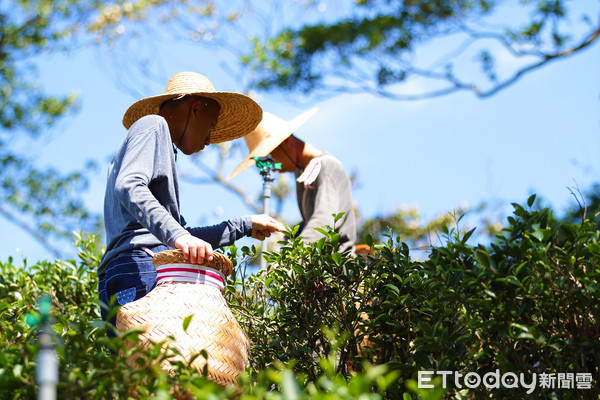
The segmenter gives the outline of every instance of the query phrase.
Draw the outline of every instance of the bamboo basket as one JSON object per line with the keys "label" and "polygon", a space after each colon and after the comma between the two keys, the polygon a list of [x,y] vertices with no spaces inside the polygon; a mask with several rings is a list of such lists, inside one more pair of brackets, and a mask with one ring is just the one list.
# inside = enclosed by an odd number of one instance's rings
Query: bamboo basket
{"label": "bamboo basket", "polygon": [[[237,387],[237,377],[246,367],[250,342],[231,312],[223,296],[222,288],[202,279],[190,280],[194,267],[208,275],[225,277],[232,272],[232,262],[223,255],[215,252],[213,261],[202,267],[184,263],[181,250],[168,250],[156,254],[153,259],[158,275],[156,288],[142,298],[121,307],[117,315],[116,328],[121,331],[137,328],[145,330],[139,337],[143,345],[148,347],[156,343],[166,341],[165,346],[177,349],[183,356],[175,356],[163,361],[160,367],[173,374],[173,368],[169,360],[189,363],[191,358],[205,349],[209,357],[198,356],[189,364],[202,373],[206,367],[209,379],[223,386],[232,384]],[[190,314],[192,318],[186,330],[182,329],[184,321]],[[185,276],[188,281],[182,281],[182,277],[172,272],[186,270]],[[132,365],[139,356],[133,355],[129,361]],[[173,341],[168,340],[169,335],[173,337]]]}

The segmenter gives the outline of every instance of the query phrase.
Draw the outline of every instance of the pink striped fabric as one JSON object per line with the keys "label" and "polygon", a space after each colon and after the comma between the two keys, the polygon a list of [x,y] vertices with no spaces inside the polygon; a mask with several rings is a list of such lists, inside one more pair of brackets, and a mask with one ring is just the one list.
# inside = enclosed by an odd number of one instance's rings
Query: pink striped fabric
{"label": "pink striped fabric", "polygon": [[304,184],[307,188],[311,188],[311,184],[316,180],[320,172],[321,166],[321,161],[327,158],[331,158],[336,159],[331,155],[327,154],[323,154],[312,159],[305,168],[303,172],[297,179],[298,182]]}
{"label": "pink striped fabric", "polygon": [[157,272],[157,285],[166,282],[188,282],[212,285],[218,287],[222,292],[224,289],[226,278],[221,272],[213,268],[197,265],[182,263],[174,263],[172,264],[165,264],[156,268]]}

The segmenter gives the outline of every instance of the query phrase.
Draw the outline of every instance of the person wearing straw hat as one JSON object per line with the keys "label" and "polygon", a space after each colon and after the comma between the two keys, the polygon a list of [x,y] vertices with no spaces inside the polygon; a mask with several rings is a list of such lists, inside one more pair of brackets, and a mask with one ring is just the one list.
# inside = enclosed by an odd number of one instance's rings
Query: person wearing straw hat
{"label": "person wearing straw hat", "polygon": [[262,121],[254,131],[244,137],[249,153],[248,157],[227,177],[231,179],[254,163],[253,157],[264,157],[270,154],[277,163],[281,163],[281,172],[294,172],[296,176],[296,188],[297,200],[302,219],[298,235],[306,242],[316,241],[323,235],[315,229],[326,225],[333,226],[332,214],[344,212],[343,216],[335,225],[335,231],[340,234],[340,251],[354,253],[353,247],[356,240],[356,220],[352,195],[352,185],[349,177],[340,161],[333,156],[300,139],[294,135],[295,131],[317,112],[314,108],[289,121],[282,119],[271,113],[264,112]]}
{"label": "person wearing straw hat", "polygon": [[[232,140],[243,136],[255,129],[262,117],[262,108],[251,99],[243,94],[216,91],[208,78],[198,73],[184,72],[175,75],[170,79],[163,94],[142,99],[131,105],[125,113],[122,122],[128,131],[109,167],[104,203],[104,216],[107,246],[98,269],[100,301],[110,305],[111,296],[116,295],[117,304],[122,305],[145,296],[156,285],[156,271],[151,258],[153,253],[174,248],[182,250],[185,261],[196,264],[212,260],[213,249],[231,244],[236,240],[249,235],[262,241],[273,232],[283,230],[284,226],[268,215],[255,215],[233,218],[213,226],[189,228],[180,213],[179,193],[176,160],[178,150],[187,155],[200,151],[210,144]],[[107,314],[103,308],[103,318]]]}

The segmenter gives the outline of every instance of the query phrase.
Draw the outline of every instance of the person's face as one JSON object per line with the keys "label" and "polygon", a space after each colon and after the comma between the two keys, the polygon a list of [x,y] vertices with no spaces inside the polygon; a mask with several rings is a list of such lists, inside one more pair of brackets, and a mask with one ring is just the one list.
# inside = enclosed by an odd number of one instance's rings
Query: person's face
{"label": "person's face", "polygon": [[193,154],[202,150],[211,143],[211,133],[217,124],[220,108],[217,102],[211,101],[207,104],[205,100],[199,99],[191,102],[191,108],[187,130],[179,147],[187,155]]}
{"label": "person's face", "polygon": [[292,149],[288,146],[289,138],[288,138],[277,147],[270,153],[273,158],[277,163],[281,163],[281,172],[295,172],[296,166],[291,157],[291,153]]}

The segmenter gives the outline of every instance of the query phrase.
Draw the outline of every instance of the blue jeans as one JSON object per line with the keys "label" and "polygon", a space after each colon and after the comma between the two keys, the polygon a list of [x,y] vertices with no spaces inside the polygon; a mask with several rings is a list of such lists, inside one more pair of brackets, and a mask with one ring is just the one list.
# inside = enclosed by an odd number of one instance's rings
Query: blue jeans
{"label": "blue jeans", "polygon": [[[100,301],[109,308],[111,298],[115,295],[115,301],[113,306],[120,306],[139,299],[147,294],[155,287],[157,274],[151,258],[144,250],[131,250],[120,254],[113,258],[107,266],[105,274],[99,278],[98,291]],[[154,253],[172,249],[164,244],[150,248]],[[102,319],[106,321],[109,309],[103,306],[101,310]],[[116,322],[116,316],[111,316],[110,321],[114,326]]]}

